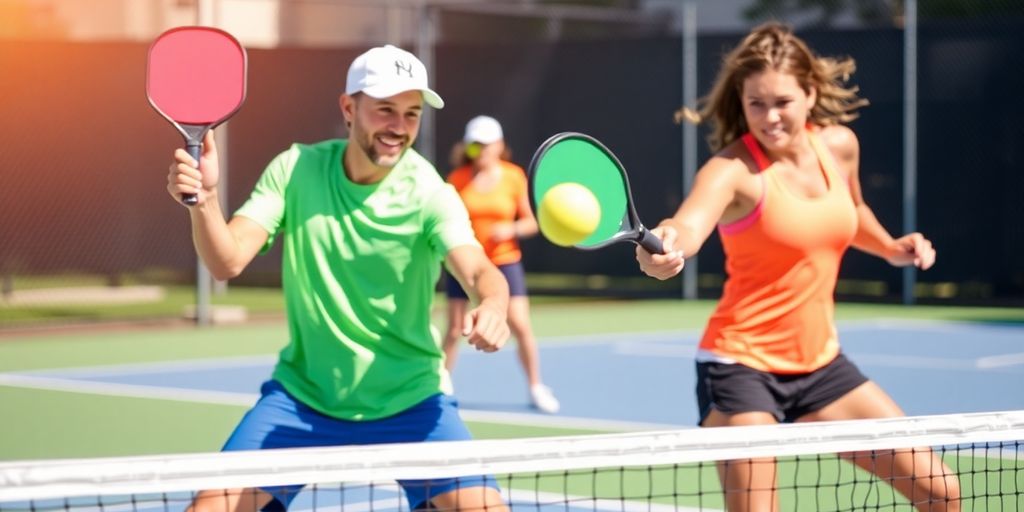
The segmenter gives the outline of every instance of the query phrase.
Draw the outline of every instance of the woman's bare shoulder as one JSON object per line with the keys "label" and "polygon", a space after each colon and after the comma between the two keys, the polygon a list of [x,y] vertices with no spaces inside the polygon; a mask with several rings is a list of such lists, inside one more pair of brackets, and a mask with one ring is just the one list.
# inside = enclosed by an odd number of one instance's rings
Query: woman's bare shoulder
{"label": "woman's bare shoulder", "polygon": [[729,144],[714,155],[705,163],[700,172],[708,174],[737,177],[750,174],[756,171],[757,168],[752,156],[745,146],[739,139]]}
{"label": "woman's bare shoulder", "polygon": [[846,125],[837,124],[819,128],[819,133],[822,140],[832,153],[841,159],[846,160],[856,158],[859,153],[859,141],[855,132]]}

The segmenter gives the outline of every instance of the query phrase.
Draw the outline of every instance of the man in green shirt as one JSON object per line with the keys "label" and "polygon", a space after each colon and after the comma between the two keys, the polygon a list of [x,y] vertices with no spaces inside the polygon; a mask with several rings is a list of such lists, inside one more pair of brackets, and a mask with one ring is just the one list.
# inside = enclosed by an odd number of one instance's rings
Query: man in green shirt
{"label": "man in green shirt", "polygon": [[[168,191],[175,200],[185,193],[197,194],[198,204],[188,207],[196,250],[217,279],[234,278],[281,234],[283,245],[282,276],[290,338],[258,403],[248,412],[223,448],[229,450],[468,439],[469,434],[458,415],[436,330],[430,323],[430,311],[442,260],[461,284],[478,298],[477,306],[466,314],[466,336],[477,349],[489,352],[499,349],[509,337],[507,323],[508,289],[504,277],[489,261],[474,236],[467,213],[456,192],[440,178],[434,167],[411,148],[418,132],[424,103],[442,109],[444,101],[428,86],[425,66],[413,55],[391,45],[372,49],[352,61],[340,106],[350,138],[293,145],[270,162],[246,203],[226,223],[217,193],[218,174],[217,151],[212,132],[206,136],[200,168],[184,150],[177,150],[168,180]],[[458,481],[402,481],[411,508],[505,508],[492,478],[480,476]],[[285,509],[298,488],[294,486],[244,490],[206,491],[192,505],[197,511]]]}

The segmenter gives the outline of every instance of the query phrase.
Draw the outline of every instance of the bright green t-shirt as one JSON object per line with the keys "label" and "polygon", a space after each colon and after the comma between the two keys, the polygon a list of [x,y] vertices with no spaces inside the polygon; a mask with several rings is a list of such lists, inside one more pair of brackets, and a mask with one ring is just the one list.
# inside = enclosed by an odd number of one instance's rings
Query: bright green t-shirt
{"label": "bright green t-shirt", "polygon": [[296,144],[270,162],[247,201],[235,214],[254,220],[269,232],[268,249],[278,235],[283,235],[282,277],[290,335],[289,343],[281,352],[273,377],[300,401],[327,415],[347,420],[371,420],[396,414],[432,395],[451,392],[450,378],[444,366],[438,331],[430,323],[430,313],[441,262],[450,249],[464,245],[477,245],[464,204],[428,161],[410,148],[381,183],[366,185],[350,182],[342,166],[342,156],[348,141],[334,139],[310,145]]}

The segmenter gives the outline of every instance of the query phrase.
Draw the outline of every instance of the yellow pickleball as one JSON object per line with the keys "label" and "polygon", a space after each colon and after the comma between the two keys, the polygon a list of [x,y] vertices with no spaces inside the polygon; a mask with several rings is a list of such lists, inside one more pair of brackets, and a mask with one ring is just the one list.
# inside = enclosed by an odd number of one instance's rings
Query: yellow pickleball
{"label": "yellow pickleball", "polygon": [[601,207],[595,195],[586,187],[578,183],[569,183],[555,185],[545,193],[538,207],[538,221],[540,230],[544,236],[554,244],[568,247],[580,243],[592,234],[598,227],[601,217]]}

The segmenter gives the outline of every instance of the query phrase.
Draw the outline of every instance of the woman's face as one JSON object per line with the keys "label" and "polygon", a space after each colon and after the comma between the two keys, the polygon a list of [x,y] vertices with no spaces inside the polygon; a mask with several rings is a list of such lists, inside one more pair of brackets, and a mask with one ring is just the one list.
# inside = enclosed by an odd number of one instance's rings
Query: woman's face
{"label": "woman's face", "polygon": [[483,144],[475,142],[467,146],[467,154],[473,162],[477,168],[483,168],[500,161],[504,148],[504,142],[500,140],[489,144]]}
{"label": "woman's face", "polygon": [[742,83],[741,100],[746,121],[750,131],[765,148],[771,150],[785,150],[795,142],[806,124],[810,111],[816,101],[816,95],[813,89],[808,93],[800,85],[794,75],[772,70],[768,70],[748,76]]}

